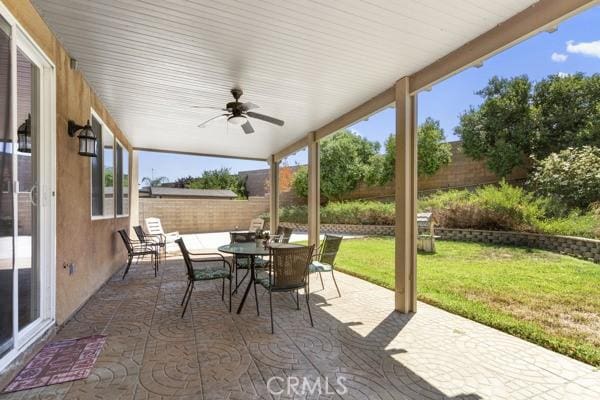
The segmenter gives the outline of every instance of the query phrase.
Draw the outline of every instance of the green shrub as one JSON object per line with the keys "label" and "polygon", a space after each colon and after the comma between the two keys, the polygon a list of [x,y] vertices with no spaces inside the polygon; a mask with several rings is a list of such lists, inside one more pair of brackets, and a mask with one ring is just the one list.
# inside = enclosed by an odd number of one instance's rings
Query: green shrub
{"label": "green shrub", "polygon": [[532,187],[539,195],[554,197],[560,202],[572,207],[578,207],[585,210],[591,203],[600,200],[600,148],[589,146],[584,146],[580,148],[570,148],[551,154],[545,159],[536,162],[530,181]]}
{"label": "green shrub", "polygon": [[[320,212],[320,219],[322,224],[344,224],[387,225],[394,225],[395,209],[394,203],[386,203],[374,201],[350,201],[348,202],[331,202],[321,207]],[[289,206],[280,209],[280,221],[286,222],[306,224],[308,219],[307,206]]]}
{"label": "green shrub", "polygon": [[580,214],[577,212],[572,212],[569,216],[561,218],[541,220],[536,223],[537,232],[549,234],[593,238],[600,238],[600,216],[595,215],[594,213]]}

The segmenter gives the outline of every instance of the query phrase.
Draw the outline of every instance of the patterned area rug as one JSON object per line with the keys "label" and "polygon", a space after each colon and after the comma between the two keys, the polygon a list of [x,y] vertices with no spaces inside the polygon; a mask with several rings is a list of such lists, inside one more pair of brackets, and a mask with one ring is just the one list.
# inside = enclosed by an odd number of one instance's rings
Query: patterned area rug
{"label": "patterned area rug", "polygon": [[19,373],[4,390],[5,393],[29,389],[88,378],[106,340],[106,335],[95,335],[76,339],[70,339],[57,341],[46,344],[40,351]]}

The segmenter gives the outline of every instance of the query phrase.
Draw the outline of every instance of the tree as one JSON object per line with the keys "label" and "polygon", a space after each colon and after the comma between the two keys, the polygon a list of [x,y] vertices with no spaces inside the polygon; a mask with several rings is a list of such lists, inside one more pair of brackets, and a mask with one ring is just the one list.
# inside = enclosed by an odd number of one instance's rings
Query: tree
{"label": "tree", "polygon": [[184,188],[197,178],[195,178],[190,175],[186,176],[188,177],[182,177],[173,182],[173,186],[176,188]]}
{"label": "tree", "polygon": [[550,196],[571,207],[578,207],[583,209],[600,199],[600,147],[584,146],[580,148],[568,148],[557,153],[553,153],[544,159],[536,162],[530,178],[530,183],[538,194]]}
{"label": "tree", "polygon": [[[365,180],[372,175],[372,166],[377,157],[380,147],[379,143],[370,141],[351,131],[344,129],[321,142],[320,151],[320,163],[321,193],[326,200],[340,200],[343,196],[356,188],[359,182]],[[300,196],[306,197],[308,190],[308,173],[306,168],[299,168],[294,175],[292,186],[295,193]]]}
{"label": "tree", "polygon": [[164,176],[163,176],[156,178],[152,178],[146,177],[142,178],[142,184],[146,183],[147,185],[148,186],[153,187],[157,187],[162,185],[163,183],[168,182],[168,178]]}
{"label": "tree", "polygon": [[[442,167],[449,164],[452,158],[451,145],[445,142],[445,136],[439,122],[429,117],[419,127],[417,132],[418,138],[418,176],[429,176],[433,175]],[[383,156],[379,174],[378,183],[383,184],[389,182],[394,178],[395,172],[396,139],[395,135],[390,134],[384,143],[385,152]]]}
{"label": "tree", "polygon": [[536,141],[531,152],[540,160],[551,154],[570,147],[580,147],[588,145],[600,147],[600,73],[589,76],[579,73],[567,76],[551,75],[535,85],[533,97],[533,105],[535,112],[537,132]]}
{"label": "tree", "polygon": [[[279,167],[279,192],[288,192],[292,187],[293,178],[294,174],[294,168],[286,164],[282,163]],[[265,180],[264,188],[266,192],[270,192],[270,178]]]}
{"label": "tree", "polygon": [[246,178],[242,179],[236,175],[232,175],[229,168],[219,168],[221,169],[205,170],[200,177],[195,178],[186,185],[187,188],[194,189],[227,189],[231,190],[241,198],[248,198],[248,193],[246,187]]}
{"label": "tree", "polygon": [[483,159],[490,170],[502,177],[507,176],[515,166],[522,165],[527,156],[533,155],[538,159],[543,159],[549,155],[571,147],[600,146],[600,73],[589,76],[580,73],[568,76],[551,75],[533,85],[525,75],[509,79],[493,77],[485,88],[477,92],[483,99],[483,103],[477,108],[472,107],[460,116],[460,124],[455,130],[456,134],[462,138],[465,153],[475,159]]}
{"label": "tree", "polygon": [[513,168],[521,164],[525,156],[530,154],[534,137],[534,119],[531,105],[532,85],[527,76],[523,75],[509,79],[496,77],[490,79],[487,86],[476,93],[484,99],[480,107],[476,109],[472,107],[460,116],[460,125],[455,128],[455,132],[462,140],[462,145],[465,152],[471,158],[479,160],[484,159],[488,168],[502,178],[509,175]]}
{"label": "tree", "polygon": [[308,197],[308,170],[307,166],[300,166],[296,171],[293,176],[292,183],[292,189],[297,196],[305,198]]}

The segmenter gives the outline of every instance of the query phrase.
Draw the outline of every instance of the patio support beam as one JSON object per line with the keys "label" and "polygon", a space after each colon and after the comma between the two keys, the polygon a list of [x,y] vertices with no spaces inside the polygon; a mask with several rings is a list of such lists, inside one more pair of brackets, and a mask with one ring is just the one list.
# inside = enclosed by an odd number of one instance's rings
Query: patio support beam
{"label": "patio support beam", "polygon": [[395,309],[403,313],[416,312],[416,238],[417,234],[416,221],[417,179],[417,123],[416,96],[409,93],[410,81],[407,76],[397,81],[395,88],[396,123],[395,204],[396,208],[395,227]]}
{"label": "patio support beam", "polygon": [[308,136],[307,140],[308,144],[308,241],[309,245],[314,245],[317,249],[320,239],[320,170],[319,145],[315,132],[311,132]]}
{"label": "patio support beam", "polygon": [[139,152],[135,150],[131,150],[131,160],[130,165],[131,171],[129,171],[130,181],[129,187],[130,189],[130,208],[129,212],[130,222],[130,234],[134,236],[131,237],[137,237],[134,235],[133,228],[135,226],[140,225],[139,220],[139,190],[138,186],[139,178]]}
{"label": "patio support beam", "polygon": [[270,215],[269,228],[271,233],[274,234],[279,224],[279,190],[280,192],[279,183],[279,161],[275,161],[275,155],[272,155],[270,161]]}

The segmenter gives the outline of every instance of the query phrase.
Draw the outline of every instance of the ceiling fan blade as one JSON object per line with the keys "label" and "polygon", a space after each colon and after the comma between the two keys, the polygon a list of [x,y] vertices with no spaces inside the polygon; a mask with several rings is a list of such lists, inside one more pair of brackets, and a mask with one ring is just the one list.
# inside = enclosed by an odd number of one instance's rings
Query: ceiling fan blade
{"label": "ceiling fan blade", "polygon": [[243,103],[242,106],[243,110],[247,111],[250,110],[254,109],[259,108],[259,106],[255,104],[250,102],[245,102],[247,103]]}
{"label": "ceiling fan blade", "polygon": [[283,126],[284,125],[284,121],[262,114],[253,112],[249,112],[248,111],[247,116],[268,122],[279,126]]}
{"label": "ceiling fan blade", "polygon": [[250,134],[255,132],[249,120],[248,120],[243,124],[241,126],[245,134]]}
{"label": "ceiling fan blade", "polygon": [[195,106],[191,106],[191,108],[202,110],[212,110],[225,111],[227,110],[219,107],[211,107],[199,106],[193,105]]}
{"label": "ceiling fan blade", "polygon": [[227,114],[221,114],[204,121],[204,122],[198,125],[198,127],[203,128],[210,124],[211,123],[220,118],[226,117],[229,115]]}

